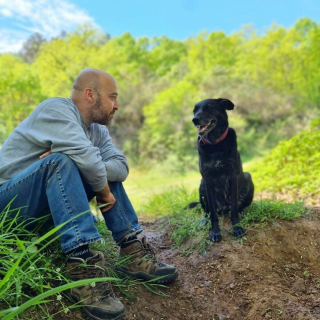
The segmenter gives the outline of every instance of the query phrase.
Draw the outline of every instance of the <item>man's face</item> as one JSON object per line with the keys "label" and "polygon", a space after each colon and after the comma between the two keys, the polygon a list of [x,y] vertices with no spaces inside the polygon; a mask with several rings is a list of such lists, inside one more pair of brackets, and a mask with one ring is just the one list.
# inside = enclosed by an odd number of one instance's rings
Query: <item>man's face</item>
{"label": "man's face", "polygon": [[92,106],[91,113],[91,119],[92,123],[98,123],[102,125],[108,125],[112,119],[115,112],[119,108],[117,100],[118,93],[117,90],[117,86],[114,80],[110,78],[103,82],[103,86],[100,88],[100,92],[96,92],[97,96],[96,103]]}

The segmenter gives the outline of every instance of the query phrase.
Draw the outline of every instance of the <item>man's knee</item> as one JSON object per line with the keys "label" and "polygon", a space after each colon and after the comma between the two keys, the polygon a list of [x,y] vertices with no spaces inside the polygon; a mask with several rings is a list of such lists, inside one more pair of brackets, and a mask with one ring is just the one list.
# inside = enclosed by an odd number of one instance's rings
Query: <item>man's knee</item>
{"label": "man's knee", "polygon": [[58,165],[60,167],[64,166],[69,167],[71,168],[69,169],[76,168],[77,168],[76,164],[74,162],[68,155],[61,153],[52,153],[43,159],[50,163]]}
{"label": "man's knee", "polygon": [[62,153],[53,153],[43,158],[44,162],[40,165],[45,167],[49,179],[59,171],[62,176],[70,176],[70,175],[74,177],[80,175],[79,169],[75,163],[69,156]]}

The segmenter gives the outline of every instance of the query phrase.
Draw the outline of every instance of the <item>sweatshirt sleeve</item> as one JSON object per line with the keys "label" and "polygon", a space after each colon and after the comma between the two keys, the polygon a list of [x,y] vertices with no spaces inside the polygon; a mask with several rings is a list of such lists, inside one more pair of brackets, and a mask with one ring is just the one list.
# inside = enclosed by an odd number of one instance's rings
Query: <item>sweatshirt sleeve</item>
{"label": "sweatshirt sleeve", "polygon": [[98,145],[100,150],[100,153],[106,168],[107,173],[108,181],[116,181],[123,182],[127,178],[129,171],[128,164],[126,159],[124,155],[117,149],[113,143],[109,133],[108,129],[102,125],[94,124],[99,133],[99,141]]}
{"label": "sweatshirt sleeve", "polygon": [[60,152],[69,156],[76,164],[84,179],[91,187],[94,192],[99,191],[103,189],[107,183],[107,173],[105,169],[105,165],[100,154],[99,148],[93,146],[91,142],[87,137],[80,123],[80,116],[75,107],[67,105],[67,103],[49,102],[39,112],[32,124],[27,133],[27,138],[35,143],[50,149],[54,153]]}

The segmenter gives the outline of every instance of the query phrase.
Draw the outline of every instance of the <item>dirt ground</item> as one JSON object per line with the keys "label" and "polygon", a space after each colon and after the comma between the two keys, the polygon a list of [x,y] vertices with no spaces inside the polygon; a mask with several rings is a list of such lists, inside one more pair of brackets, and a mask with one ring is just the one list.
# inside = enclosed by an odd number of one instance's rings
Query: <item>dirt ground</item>
{"label": "dirt ground", "polygon": [[[179,270],[179,276],[177,280],[166,288],[161,289],[167,296],[160,296],[152,293],[141,285],[134,287],[130,293],[136,297],[135,301],[130,300],[116,289],[116,294],[122,301],[126,308],[126,320],[228,320],[257,320],[261,319],[302,320],[320,319],[320,207],[314,207],[311,216],[290,221],[279,220],[259,229],[249,229],[245,239],[241,241],[234,239],[229,233],[230,225],[227,217],[222,224],[223,241],[209,247],[206,256],[195,252],[186,257],[181,255],[180,249],[171,250],[172,244],[166,232],[169,225],[164,226],[164,221],[160,220],[153,222],[141,222],[148,240],[155,248],[160,261],[176,265]],[[65,314],[61,313],[52,319],[58,320],[65,319],[84,319],[83,314],[77,309]]]}
{"label": "dirt ground", "polygon": [[156,247],[159,259],[168,263],[175,264],[179,269],[179,278],[164,291],[169,297],[158,296],[141,287],[136,294],[138,301],[130,301],[122,296],[121,298],[126,307],[127,319],[152,320],[192,320],[198,319],[211,320],[281,319],[292,320],[303,320],[320,319],[320,208],[315,208],[311,218],[296,219],[291,221],[277,221],[262,229],[250,229],[244,241],[236,241],[227,231],[229,227],[226,221],[224,225],[223,241],[210,247],[206,255],[194,253],[187,257],[181,257],[179,249],[171,250],[171,244],[163,228],[159,230],[160,222],[147,223],[143,224],[149,242]]}

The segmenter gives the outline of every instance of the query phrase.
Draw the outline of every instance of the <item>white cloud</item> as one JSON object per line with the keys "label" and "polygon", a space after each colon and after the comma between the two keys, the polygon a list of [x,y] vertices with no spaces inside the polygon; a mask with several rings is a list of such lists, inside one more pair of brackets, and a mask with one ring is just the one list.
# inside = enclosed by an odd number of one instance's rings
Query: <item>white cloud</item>
{"label": "white cloud", "polygon": [[12,12],[11,11],[4,8],[0,10],[0,14],[6,17],[11,17],[12,16]]}
{"label": "white cloud", "polygon": [[0,29],[0,52],[7,52],[18,51],[21,47],[22,43],[33,33],[38,32],[48,39],[59,35],[63,29],[65,31],[70,31],[79,25],[86,23],[90,23],[96,27],[93,18],[89,16],[86,12],[66,0],[0,0],[0,17],[9,23],[5,25],[13,25],[12,29]]}
{"label": "white cloud", "polygon": [[29,36],[29,34],[25,32],[15,31],[16,30],[1,29],[0,32],[0,53],[7,52],[18,52],[21,48],[24,42]]}

